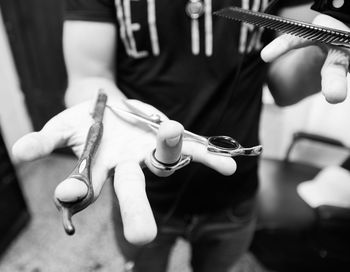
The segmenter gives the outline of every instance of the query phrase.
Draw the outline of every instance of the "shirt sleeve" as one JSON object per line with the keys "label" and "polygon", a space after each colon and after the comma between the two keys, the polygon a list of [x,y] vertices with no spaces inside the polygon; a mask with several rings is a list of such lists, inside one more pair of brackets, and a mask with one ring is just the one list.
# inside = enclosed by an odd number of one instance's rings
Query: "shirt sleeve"
{"label": "shirt sleeve", "polygon": [[78,20],[89,21],[112,22],[116,22],[116,10],[115,5],[113,0],[65,0],[64,20]]}

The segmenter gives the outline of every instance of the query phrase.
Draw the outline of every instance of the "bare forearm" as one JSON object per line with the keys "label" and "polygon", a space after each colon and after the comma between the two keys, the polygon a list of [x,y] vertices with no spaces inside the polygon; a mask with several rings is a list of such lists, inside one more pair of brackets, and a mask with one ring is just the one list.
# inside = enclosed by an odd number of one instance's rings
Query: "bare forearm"
{"label": "bare forearm", "polygon": [[110,101],[124,99],[124,95],[117,87],[115,83],[115,57],[117,33],[115,25],[110,23],[79,21],[67,21],[64,23],[63,40],[63,46],[68,78],[68,88],[65,97],[65,102],[68,107],[92,98],[95,98],[99,89],[103,89],[108,96]]}

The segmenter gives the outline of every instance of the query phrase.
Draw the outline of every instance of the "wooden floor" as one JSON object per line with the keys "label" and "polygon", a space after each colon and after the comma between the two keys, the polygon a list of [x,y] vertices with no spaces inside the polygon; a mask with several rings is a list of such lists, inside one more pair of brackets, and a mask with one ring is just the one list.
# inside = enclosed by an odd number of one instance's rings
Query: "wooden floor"
{"label": "wooden floor", "polygon": [[[75,236],[68,236],[64,233],[60,216],[53,203],[52,198],[54,190],[58,182],[64,179],[70,172],[74,163],[72,158],[59,155],[55,155],[50,157],[23,165],[18,170],[18,174],[32,217],[29,223],[1,257],[0,262],[0,272],[88,272],[92,271],[105,272],[123,271],[123,260],[114,242],[113,232],[110,214],[111,206],[111,183],[105,186],[99,199],[86,210],[73,217],[77,230]],[[184,241],[179,240],[172,253],[168,272],[190,272],[188,263],[189,257],[189,247]],[[233,272],[266,272],[250,254],[245,254]]]}

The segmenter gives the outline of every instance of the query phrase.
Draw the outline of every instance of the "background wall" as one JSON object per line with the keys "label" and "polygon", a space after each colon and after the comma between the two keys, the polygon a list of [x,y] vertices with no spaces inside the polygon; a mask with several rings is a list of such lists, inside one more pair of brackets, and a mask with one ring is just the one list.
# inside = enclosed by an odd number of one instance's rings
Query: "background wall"
{"label": "background wall", "polygon": [[1,14],[0,12],[0,84],[0,126],[3,132],[4,139],[8,147],[12,146],[15,140],[26,133],[32,130],[32,125],[27,112],[24,102],[24,98],[20,89],[20,85],[11,50],[9,44],[4,25]]}
{"label": "background wall", "polygon": [[0,0],[1,11],[5,29],[7,34],[13,57],[17,70],[19,82],[34,129],[40,129],[46,122],[51,117],[63,109],[63,94],[66,87],[66,75],[63,58],[63,53],[61,41],[62,33],[62,23],[63,5],[64,1],[50,0],[32,0],[28,1],[16,0]]}
{"label": "background wall", "polygon": [[[265,99],[264,108],[261,123],[261,140],[264,146],[264,157],[283,158],[286,152],[288,146],[291,141],[293,133],[301,130],[307,132],[318,134],[336,139],[344,143],[345,145],[350,146],[350,127],[348,123],[348,116],[350,116],[350,98],[348,98],[342,103],[334,105],[327,103],[321,94],[316,94],[292,106],[281,108],[277,107],[270,98]],[[293,150],[292,159],[307,162],[314,165],[323,166],[338,164],[342,162],[349,154],[347,150],[336,148],[307,141],[301,141]],[[350,81],[348,76],[349,85],[350,87]]]}
{"label": "background wall", "polygon": [[[38,130],[53,116],[64,109],[63,97],[66,86],[66,74],[61,43],[62,29],[62,18],[64,1],[50,0],[32,0],[28,1],[16,0],[0,0],[1,19],[0,24],[1,29],[0,60],[1,71],[0,100],[2,125],[6,142],[10,147],[18,137],[31,129]],[[26,111],[23,107],[24,102],[26,106]],[[28,116],[25,111],[30,115],[30,122]],[[66,153],[67,149],[62,151]]]}

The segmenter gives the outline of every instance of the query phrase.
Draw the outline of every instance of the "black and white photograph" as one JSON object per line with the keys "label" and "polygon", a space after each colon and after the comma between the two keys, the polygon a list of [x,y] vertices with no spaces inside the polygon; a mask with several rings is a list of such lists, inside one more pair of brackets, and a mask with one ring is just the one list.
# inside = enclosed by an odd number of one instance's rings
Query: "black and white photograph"
{"label": "black and white photograph", "polygon": [[350,271],[350,128],[348,121],[350,114],[350,1],[346,0],[0,0],[0,272],[319,272]]}

